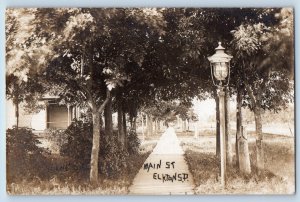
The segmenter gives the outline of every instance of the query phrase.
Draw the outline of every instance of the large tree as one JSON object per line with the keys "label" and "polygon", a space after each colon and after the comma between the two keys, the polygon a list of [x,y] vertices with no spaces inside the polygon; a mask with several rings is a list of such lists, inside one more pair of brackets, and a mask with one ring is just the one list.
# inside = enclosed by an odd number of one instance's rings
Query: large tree
{"label": "large tree", "polygon": [[[257,156],[256,160],[258,170],[264,169],[263,135],[262,130],[262,114],[264,110],[272,110],[276,112],[281,109],[286,107],[288,103],[293,102],[293,85],[290,79],[293,71],[293,56],[292,52],[293,40],[289,38],[293,34],[291,13],[284,18],[284,26],[282,20],[276,25],[269,27],[263,23],[244,23],[238,27],[233,33],[233,39],[232,44],[234,48],[234,67],[237,69],[236,72],[238,95],[238,105],[241,106],[241,102],[243,97],[243,105],[249,107],[254,113],[257,139],[256,144],[256,150]],[[280,14],[288,12],[283,9]],[[239,118],[241,112],[239,106]]]}
{"label": "large tree", "polygon": [[[28,36],[24,39],[25,45],[21,49],[31,48],[33,53],[38,53],[43,50],[47,50],[47,52],[42,52],[43,60],[43,65],[37,64],[32,67],[30,66],[22,69],[38,69],[41,74],[40,78],[47,84],[48,90],[51,94],[59,95],[62,103],[85,105],[91,109],[93,120],[93,143],[91,155],[90,181],[96,182],[98,177],[98,160],[100,132],[100,117],[105,105],[109,102],[111,95],[111,90],[118,86],[122,86],[124,81],[130,80],[130,76],[126,74],[126,64],[132,61],[139,64],[142,62],[144,50],[147,46],[147,38],[153,34],[162,35],[161,29],[164,25],[159,13],[154,9],[27,9],[21,11],[35,17],[29,18],[32,26],[25,31]],[[17,9],[15,13],[19,13]]]}
{"label": "large tree", "polygon": [[18,129],[19,123],[19,112],[20,104],[23,104],[26,110],[30,110],[39,108],[38,99],[44,92],[43,85],[38,81],[37,72],[34,66],[40,64],[43,59],[43,55],[39,57],[35,50],[35,45],[28,47],[28,38],[31,38],[31,33],[33,29],[31,22],[35,16],[31,13],[27,13],[26,9],[6,9],[6,25],[5,29],[6,39],[6,98],[11,101],[15,106],[16,126]]}

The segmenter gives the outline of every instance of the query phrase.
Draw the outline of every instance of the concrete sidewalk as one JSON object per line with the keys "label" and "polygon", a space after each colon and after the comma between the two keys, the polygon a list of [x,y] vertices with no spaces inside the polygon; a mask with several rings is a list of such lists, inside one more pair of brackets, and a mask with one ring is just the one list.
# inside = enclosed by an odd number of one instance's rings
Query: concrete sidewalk
{"label": "concrete sidewalk", "polygon": [[194,194],[194,185],[193,178],[191,174],[188,169],[188,166],[184,158],[184,153],[180,145],[180,143],[175,133],[174,129],[170,127],[166,131],[161,137],[153,151],[149,156],[135,178],[132,185],[129,189],[129,194],[148,195],[177,195]]}

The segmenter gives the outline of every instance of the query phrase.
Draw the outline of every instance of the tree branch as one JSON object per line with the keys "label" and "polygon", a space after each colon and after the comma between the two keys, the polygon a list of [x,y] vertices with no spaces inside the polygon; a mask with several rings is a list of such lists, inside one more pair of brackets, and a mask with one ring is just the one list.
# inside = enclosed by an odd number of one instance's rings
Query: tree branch
{"label": "tree branch", "polygon": [[111,94],[108,88],[106,90],[106,99],[105,100],[101,105],[98,110],[99,113],[103,111],[104,109],[104,108],[109,101],[111,96]]}
{"label": "tree branch", "polygon": [[246,67],[244,59],[242,62],[243,64],[242,70],[243,80],[244,83],[249,96],[250,96],[251,102],[252,102],[252,106],[253,108],[256,104],[256,98],[253,91],[250,86],[248,82],[247,78],[245,74],[245,69]]}
{"label": "tree branch", "polygon": [[249,84],[247,83],[249,82],[245,82],[245,86],[249,96],[250,96],[251,100],[253,105],[251,106],[255,106],[257,102],[257,101],[252,89],[251,89]]}

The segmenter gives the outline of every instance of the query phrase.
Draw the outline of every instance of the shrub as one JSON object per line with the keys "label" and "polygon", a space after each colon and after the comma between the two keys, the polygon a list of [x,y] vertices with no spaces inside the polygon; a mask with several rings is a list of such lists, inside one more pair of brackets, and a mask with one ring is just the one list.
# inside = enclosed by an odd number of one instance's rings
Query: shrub
{"label": "shrub", "polygon": [[[68,128],[65,132],[66,139],[67,139],[65,144],[63,144],[61,151],[61,155],[69,157],[72,159],[72,164],[71,166],[82,174],[83,173],[88,174],[90,166],[90,160],[92,145],[92,123],[85,123],[81,121],[74,121]],[[118,140],[116,131],[113,135],[108,135],[103,131],[101,131],[100,140],[99,163],[99,172],[105,176],[109,178],[114,178],[119,176],[125,170],[127,166],[126,162],[126,158],[128,154],[121,146],[120,142]]]}
{"label": "shrub", "polygon": [[111,136],[107,135],[102,131],[103,136],[102,134],[101,138],[99,160],[99,170],[102,175],[104,175],[109,178],[116,178],[119,176],[123,175],[125,171],[127,168],[127,162],[128,152],[122,148],[120,141],[119,142],[116,130]]}
{"label": "shrub", "polygon": [[132,130],[130,130],[128,134],[127,141],[127,146],[129,155],[130,154],[137,154],[139,150],[140,146],[140,140],[137,135],[136,131]]}
{"label": "shrub", "polygon": [[8,182],[11,182],[24,179],[29,178],[36,176],[40,176],[43,177],[43,169],[45,169],[45,158],[43,154],[47,153],[46,150],[37,146],[41,142],[37,138],[37,136],[33,134],[31,129],[25,128],[16,128],[11,129],[7,129],[6,133],[7,157],[7,178]]}
{"label": "shrub", "polygon": [[60,153],[60,150],[63,144],[65,144],[66,140],[66,137],[63,129],[49,129],[45,131],[45,138],[50,144],[50,148],[49,146],[50,151],[56,153]]}
{"label": "shrub", "polygon": [[81,121],[74,121],[64,132],[64,136],[65,134],[66,141],[62,146],[60,151],[60,155],[69,157],[73,159],[72,164],[72,168],[76,170],[81,169],[79,170],[83,169],[88,166],[90,159],[92,144],[92,127],[90,123],[84,123]]}

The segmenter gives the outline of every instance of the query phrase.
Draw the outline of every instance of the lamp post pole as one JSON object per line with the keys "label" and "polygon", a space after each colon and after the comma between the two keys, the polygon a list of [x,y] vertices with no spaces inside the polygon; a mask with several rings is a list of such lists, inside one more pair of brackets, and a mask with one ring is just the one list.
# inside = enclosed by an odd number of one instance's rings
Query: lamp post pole
{"label": "lamp post pole", "polygon": [[226,48],[222,47],[221,42],[219,42],[219,46],[215,49],[217,53],[207,58],[210,62],[211,66],[211,75],[213,83],[217,88],[219,101],[220,133],[220,172],[221,170],[220,178],[221,184],[223,188],[226,186],[226,149],[225,126],[225,96],[224,87],[228,86],[230,77],[230,61],[232,57],[231,55],[227,55],[224,50]]}
{"label": "lamp post pole", "polygon": [[218,88],[219,103],[220,121],[220,155],[221,163],[220,161],[221,171],[220,179],[222,187],[225,187],[226,183],[226,151],[225,132],[225,108],[224,104],[225,96],[224,88],[220,86]]}

